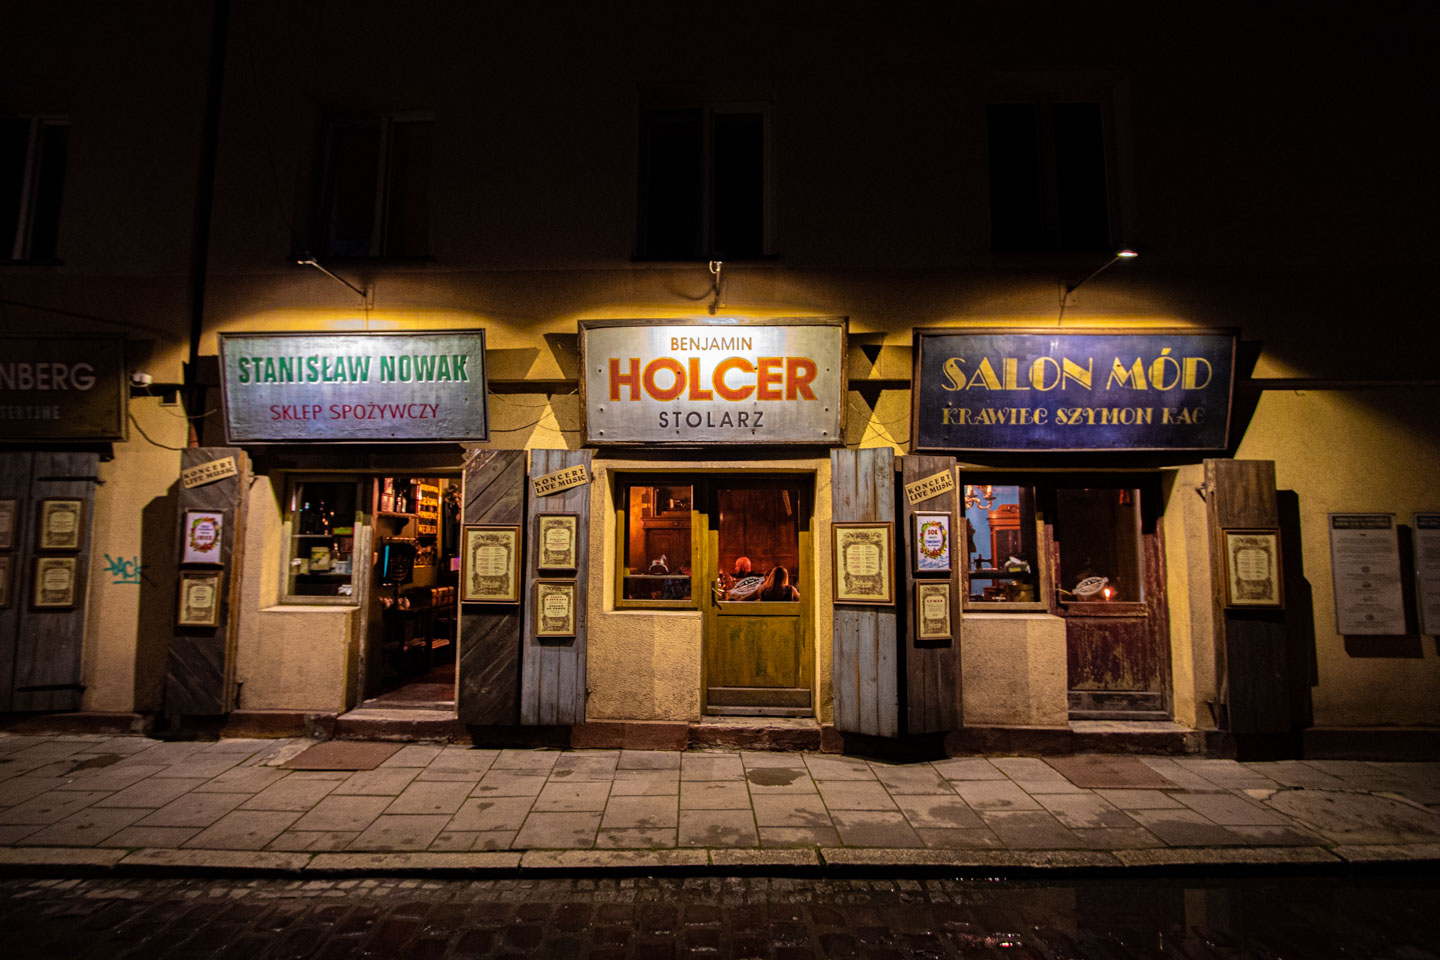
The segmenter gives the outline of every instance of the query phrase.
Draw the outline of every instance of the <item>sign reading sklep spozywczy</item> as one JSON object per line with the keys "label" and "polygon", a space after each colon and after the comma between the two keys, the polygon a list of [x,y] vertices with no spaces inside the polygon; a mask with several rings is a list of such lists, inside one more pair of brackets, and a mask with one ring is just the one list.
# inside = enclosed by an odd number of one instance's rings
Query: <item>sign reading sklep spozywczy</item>
{"label": "sign reading sklep spozywczy", "polygon": [[345,334],[221,334],[220,349],[226,430],[230,443],[314,441],[397,441],[488,440],[483,330],[448,331]]}
{"label": "sign reading sklep spozywczy", "polygon": [[746,322],[587,321],[580,324],[585,418],[585,443],[640,443],[839,444],[843,439],[845,321],[808,319]]}

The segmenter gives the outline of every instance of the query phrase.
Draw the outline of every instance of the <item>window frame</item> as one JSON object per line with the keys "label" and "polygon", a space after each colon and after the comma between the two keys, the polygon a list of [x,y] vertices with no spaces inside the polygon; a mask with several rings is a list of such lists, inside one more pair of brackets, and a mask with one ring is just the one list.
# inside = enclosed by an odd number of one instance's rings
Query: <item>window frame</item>
{"label": "window frame", "polygon": [[[703,503],[703,477],[690,473],[627,473],[616,473],[613,506],[616,518],[614,604],[616,610],[699,610],[702,584],[698,574],[700,547],[704,528],[700,508]],[[691,487],[690,526],[690,598],[685,600],[631,599],[624,597],[626,574],[625,564],[629,533],[629,490],[636,486],[686,486]]]}
{"label": "window frame", "polygon": [[[1137,583],[1140,590],[1140,599],[1135,601],[1097,601],[1063,600],[1057,583],[1051,590],[1055,613],[1060,616],[1103,617],[1125,617],[1132,618],[1149,616],[1151,599],[1145,590],[1146,563],[1144,538],[1145,512],[1151,492],[1139,476],[1131,474],[1117,474],[1115,482],[1104,489],[1131,489],[1137,498],[1133,507],[1135,514],[1135,551]],[[1052,497],[1062,489],[1102,488],[1105,476],[1089,474],[1085,475],[1057,475],[1049,486]],[[1050,526],[1052,533],[1047,542],[1047,548],[1057,579],[1059,575],[1059,554],[1056,540],[1053,536],[1053,526],[1059,521],[1057,504],[1056,517],[1052,518]]]}
{"label": "window frame", "polygon": [[[346,112],[329,113],[321,118],[320,148],[311,236],[313,254],[335,260],[423,260],[433,257],[428,221],[423,251],[394,252],[389,249],[394,187],[392,181],[395,128],[400,125],[427,123],[431,125],[433,166],[433,136],[435,120],[433,113],[426,111],[403,111],[386,113]],[[339,252],[334,249],[333,227],[335,216],[335,160],[337,153],[335,130],[342,125],[368,125],[378,125],[378,144],[369,246],[367,253]],[[434,207],[428,195],[423,198],[428,211]]]}
{"label": "window frame", "polygon": [[[290,606],[325,606],[358,607],[364,602],[355,558],[369,549],[370,514],[366,507],[366,475],[298,472],[286,472],[280,476],[284,483],[281,516],[282,551],[278,574],[279,587],[278,604]],[[299,486],[307,483],[350,483],[356,488],[355,517],[352,527],[353,543],[350,578],[351,594],[334,596],[292,594],[289,571],[295,537],[296,499]],[[366,571],[370,569],[369,561],[360,566]]]}
{"label": "window frame", "polygon": [[6,119],[26,122],[28,126],[23,170],[19,185],[19,200],[14,235],[4,239],[7,244],[7,251],[1,262],[16,264],[36,263],[43,264],[58,263],[59,228],[63,213],[64,187],[69,165],[69,144],[67,135],[64,163],[60,170],[61,190],[54,213],[54,231],[57,249],[48,256],[38,258],[33,255],[33,250],[39,193],[45,170],[45,131],[49,128],[63,127],[69,130],[73,125],[68,117],[53,115],[21,115],[8,115]]}
{"label": "window frame", "polygon": [[[688,262],[726,258],[716,252],[715,195],[716,191],[716,118],[720,116],[758,114],[762,125],[761,248],[758,254],[729,258],[739,262],[769,259],[775,257],[774,140],[773,105],[767,101],[734,101],[658,100],[641,104],[636,114],[636,189],[634,246],[633,261],[649,263]],[[647,164],[642,148],[646,114],[679,112],[693,109],[700,114],[700,191],[698,196],[700,233],[698,255],[692,260],[649,252],[645,243],[647,218],[646,194],[644,189]]]}
{"label": "window frame", "polygon": [[962,468],[959,472],[957,495],[957,513],[960,520],[965,521],[964,490],[967,485],[1015,486],[1030,489],[1030,499],[1036,549],[1036,599],[1032,601],[976,601],[971,599],[971,574],[968,549],[961,564],[962,572],[960,584],[962,613],[1043,613],[1052,610],[1050,599],[1053,593],[1051,570],[1050,542],[1047,536],[1045,517],[1040,505],[1039,480],[1034,475],[1012,474],[989,470],[974,470]]}

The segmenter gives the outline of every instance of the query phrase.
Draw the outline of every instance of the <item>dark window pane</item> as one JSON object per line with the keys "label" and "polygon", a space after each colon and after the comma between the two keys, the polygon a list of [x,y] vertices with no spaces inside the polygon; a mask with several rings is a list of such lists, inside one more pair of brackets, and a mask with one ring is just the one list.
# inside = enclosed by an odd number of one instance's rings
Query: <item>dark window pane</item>
{"label": "dark window pane", "polygon": [[1044,196],[1039,158],[1035,107],[1030,104],[994,104],[989,107],[988,115],[991,218],[993,249],[1004,252],[1040,250],[1049,246],[1050,231],[1046,220]]}
{"label": "dark window pane", "polygon": [[380,127],[378,123],[335,122],[330,125],[326,198],[321,229],[327,248],[325,252],[333,256],[368,256],[371,252],[371,244],[375,223],[378,167],[380,152]]}
{"label": "dark window pane", "polygon": [[31,229],[29,258],[37,260],[53,259],[56,254],[61,202],[67,158],[69,126],[65,124],[46,124],[43,129],[38,179],[34,196],[34,211],[31,221]]}
{"label": "dark window pane", "polygon": [[1110,246],[1103,114],[1098,103],[1062,103],[1053,106],[1053,124],[1061,250],[1103,250]]}
{"label": "dark window pane", "polygon": [[641,116],[638,200],[638,256],[652,259],[700,259],[702,255],[701,219],[702,203],[702,114],[697,110],[647,112]]}
{"label": "dark window pane", "polygon": [[691,521],[694,489],[688,485],[636,485],[628,485],[624,490],[625,526],[623,600],[691,600]]}
{"label": "dark window pane", "polygon": [[353,596],[354,528],[357,513],[358,487],[354,482],[300,481],[292,485],[290,509],[291,532],[287,574],[287,596]]}
{"label": "dark window pane", "polygon": [[1144,599],[1141,572],[1139,491],[1130,488],[1057,489],[1055,533],[1060,555],[1059,594],[1063,600],[1140,602]]}
{"label": "dark window pane", "polygon": [[397,256],[414,256],[428,253],[430,172],[433,121],[397,122],[392,129],[391,153],[389,166],[386,253]]}
{"label": "dark window pane", "polygon": [[761,113],[748,114],[720,114],[715,117],[715,180],[714,191],[715,257],[722,259],[756,257],[764,254],[764,118]]}
{"label": "dark window pane", "polygon": [[964,487],[964,526],[962,530],[966,546],[970,602],[1035,602],[1038,598],[1039,558],[1036,540],[1033,487],[968,483]]}
{"label": "dark window pane", "polygon": [[11,259],[18,229],[29,140],[30,120],[4,117],[0,122],[0,260]]}

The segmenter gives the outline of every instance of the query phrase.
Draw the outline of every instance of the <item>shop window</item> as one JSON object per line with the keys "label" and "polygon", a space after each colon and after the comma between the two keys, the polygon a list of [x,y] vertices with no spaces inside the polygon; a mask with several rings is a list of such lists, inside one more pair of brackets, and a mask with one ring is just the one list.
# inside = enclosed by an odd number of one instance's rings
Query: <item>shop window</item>
{"label": "shop window", "polygon": [[646,260],[757,259],[771,252],[768,236],[769,180],[768,166],[769,114],[765,109],[688,108],[644,111],[640,116],[639,170],[636,257]]}
{"label": "shop window", "polygon": [[0,117],[0,243],[4,246],[0,259],[15,261],[54,261],[56,254],[61,203],[68,149],[69,122],[63,120],[26,117]]}
{"label": "shop window", "polygon": [[988,109],[989,164],[992,246],[997,252],[1099,251],[1112,247],[1105,105],[1099,102],[1038,101],[991,104]]}
{"label": "shop window", "polygon": [[317,255],[342,258],[423,256],[429,253],[429,201],[433,119],[406,116],[332,117],[325,126],[322,172],[312,251]]}
{"label": "shop window", "polygon": [[802,576],[799,543],[800,519],[800,488],[798,484],[767,482],[762,484],[736,480],[723,482],[716,490],[716,504],[718,511],[718,582],[713,586],[718,600],[747,601],[799,602],[800,597],[798,586]]}
{"label": "shop window", "polygon": [[694,489],[693,485],[651,481],[626,481],[620,487],[621,523],[620,606],[695,606],[692,571],[692,518],[694,506]]}
{"label": "shop window", "polygon": [[1037,536],[1034,486],[967,483],[963,485],[965,525],[967,604],[1038,604],[1044,602],[1040,589],[1042,565]]}
{"label": "shop window", "polygon": [[351,598],[354,594],[354,548],[356,524],[359,518],[359,484],[353,481],[296,479],[291,481],[288,496],[286,517],[289,533],[284,600],[305,602],[320,598]]}
{"label": "shop window", "polygon": [[1131,488],[1058,488],[1055,493],[1054,535],[1059,553],[1058,597],[1062,603],[1085,602],[1139,603],[1144,601],[1140,501],[1140,490]]}

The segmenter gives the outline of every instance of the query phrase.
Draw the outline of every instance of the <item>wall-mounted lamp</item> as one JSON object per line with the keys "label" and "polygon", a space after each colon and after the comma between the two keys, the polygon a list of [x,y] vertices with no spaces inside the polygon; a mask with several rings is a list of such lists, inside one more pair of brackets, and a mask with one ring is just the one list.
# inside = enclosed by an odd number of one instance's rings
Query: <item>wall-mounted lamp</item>
{"label": "wall-mounted lamp", "polygon": [[1063,314],[1071,295],[1083,285],[1106,270],[1120,260],[1132,260],[1139,256],[1139,252],[1127,246],[1116,251],[1112,257],[1078,282],[1064,287],[1061,295],[1059,316],[1057,320],[1057,326],[1063,319]]}
{"label": "wall-mounted lamp", "polygon": [[712,278],[712,289],[713,297],[708,309],[710,314],[716,314],[721,297],[721,289],[723,265],[723,261],[717,260],[711,260],[708,265]]}
{"label": "wall-mounted lamp", "polygon": [[314,257],[307,254],[305,257],[297,260],[297,265],[312,266],[328,277],[342,284],[365,300],[369,299],[367,291],[358,287],[329,270],[317,261]]}

